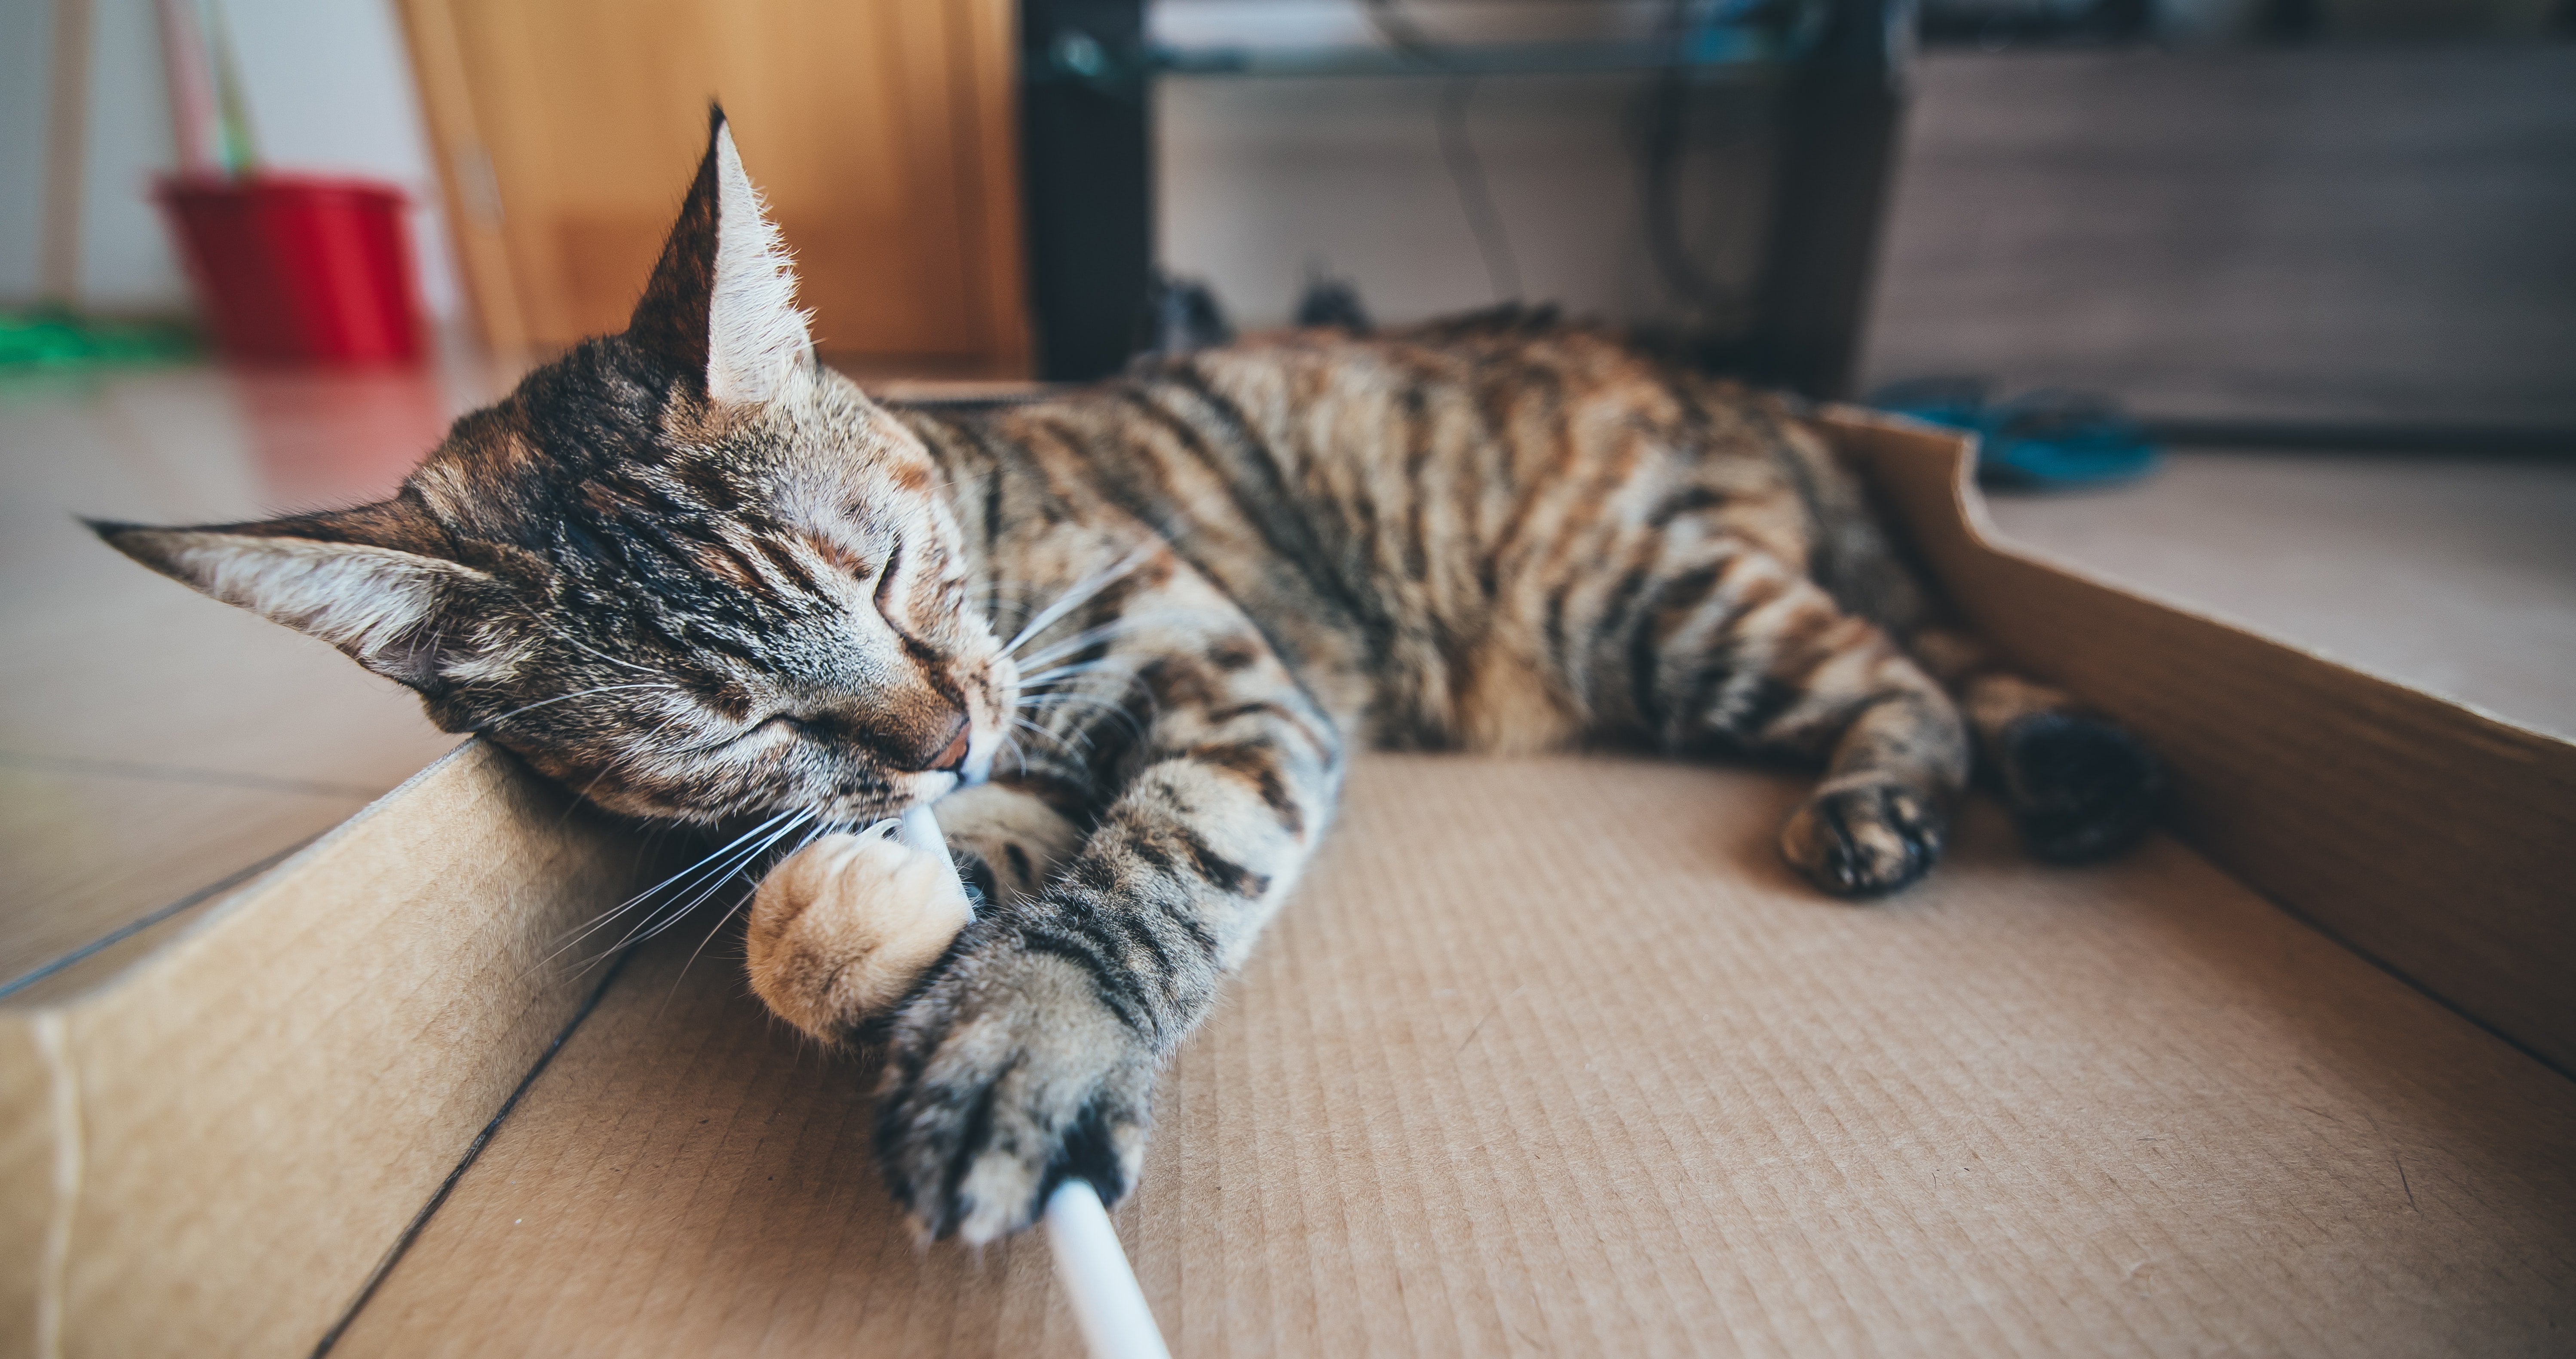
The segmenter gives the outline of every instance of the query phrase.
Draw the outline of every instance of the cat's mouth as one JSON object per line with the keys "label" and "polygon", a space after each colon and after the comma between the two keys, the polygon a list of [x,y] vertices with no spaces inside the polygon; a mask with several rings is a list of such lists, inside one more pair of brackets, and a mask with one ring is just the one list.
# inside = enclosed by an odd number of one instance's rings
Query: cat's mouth
{"label": "cat's mouth", "polygon": [[1001,745],[1000,737],[989,729],[973,733],[970,728],[964,757],[957,770],[960,777],[960,786],[975,786],[987,782]]}

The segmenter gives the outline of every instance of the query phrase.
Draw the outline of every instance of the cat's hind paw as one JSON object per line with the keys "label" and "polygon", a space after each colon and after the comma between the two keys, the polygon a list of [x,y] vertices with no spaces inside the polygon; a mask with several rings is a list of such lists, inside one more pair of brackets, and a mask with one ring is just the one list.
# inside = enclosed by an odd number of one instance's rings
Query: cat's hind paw
{"label": "cat's hind paw", "polygon": [[1781,832],[1780,845],[1784,857],[1824,891],[1843,896],[1869,896],[1895,891],[1922,876],[1938,860],[1946,835],[1946,814],[1936,800],[1908,786],[1891,782],[1822,789],[1794,812]]}
{"label": "cat's hind paw", "polygon": [[1997,779],[2029,853],[2045,862],[2070,863],[2097,859],[2126,848],[2144,835],[2159,809],[2164,781],[2160,765],[2141,743],[2112,723],[2080,714],[2037,711],[2012,721],[1996,737]]}
{"label": "cat's hind paw", "polygon": [[946,950],[971,917],[971,907],[945,855],[919,851],[883,834],[835,834],[822,837],[782,862],[763,880],[754,897],[746,934],[748,971],[753,989],[772,1011],[802,1031],[825,1042],[837,1041],[868,1020],[887,1013]]}
{"label": "cat's hind paw", "polygon": [[1111,1205],[1121,1198],[1140,1168],[1155,1064],[1131,1028],[1101,1003],[1089,974],[1061,957],[1010,949],[962,956],[898,1015],[878,1103],[877,1148],[891,1190],[925,1240],[954,1236],[982,1245],[1033,1225],[1053,1187],[1068,1177],[1088,1180]]}

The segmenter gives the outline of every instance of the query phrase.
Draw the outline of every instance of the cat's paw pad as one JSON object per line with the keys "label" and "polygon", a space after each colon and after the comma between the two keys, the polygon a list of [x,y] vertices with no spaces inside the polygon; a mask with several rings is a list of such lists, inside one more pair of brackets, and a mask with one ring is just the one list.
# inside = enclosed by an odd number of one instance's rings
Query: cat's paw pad
{"label": "cat's paw pad", "polygon": [[2094,717],[2044,711],[2021,717],[2002,730],[1995,743],[2000,766],[1996,774],[2027,849],[2034,857],[2053,862],[2077,862],[2099,858],[2127,847],[2143,835],[2156,816],[2164,784],[2160,766],[2140,742],[2117,727]]}
{"label": "cat's paw pad", "polygon": [[1838,895],[1863,896],[1891,892],[1921,877],[1939,857],[1945,838],[1946,816],[1939,803],[1917,790],[1897,784],[1877,783],[1821,790],[1794,813],[1782,830],[1780,844],[1784,856],[1822,889]]}
{"label": "cat's paw pad", "polygon": [[1101,1005],[1089,975],[1060,957],[1020,954],[962,959],[900,1014],[878,1104],[877,1146],[890,1188],[925,1240],[955,1235],[977,1246],[1024,1229],[1037,1220],[1047,1194],[1066,1177],[1088,1180],[1114,1205],[1141,1166],[1154,1062],[1133,1031]]}
{"label": "cat's paw pad", "polygon": [[837,834],[820,838],[772,869],[755,894],[746,934],[748,969],[753,989],[772,1011],[806,1033],[830,1043],[894,1006],[943,953],[971,917],[971,908],[945,856],[915,850],[886,835]]}

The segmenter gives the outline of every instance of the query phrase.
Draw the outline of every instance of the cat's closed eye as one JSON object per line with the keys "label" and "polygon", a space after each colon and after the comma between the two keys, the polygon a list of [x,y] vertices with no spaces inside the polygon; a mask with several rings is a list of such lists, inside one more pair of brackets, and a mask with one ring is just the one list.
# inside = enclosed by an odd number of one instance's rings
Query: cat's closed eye
{"label": "cat's closed eye", "polygon": [[873,596],[873,605],[881,615],[886,613],[889,600],[902,560],[902,546],[898,543],[892,548],[884,565],[879,572],[877,586]]}

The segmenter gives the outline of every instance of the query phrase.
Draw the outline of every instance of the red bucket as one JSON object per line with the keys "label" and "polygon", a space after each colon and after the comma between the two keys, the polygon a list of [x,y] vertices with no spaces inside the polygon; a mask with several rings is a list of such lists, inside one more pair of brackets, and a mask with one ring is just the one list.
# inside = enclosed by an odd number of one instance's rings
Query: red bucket
{"label": "red bucket", "polygon": [[178,239],[219,346],[228,356],[246,360],[349,364],[417,362],[424,348],[404,216],[405,196],[392,186],[361,180],[258,174],[238,179],[198,176],[165,177],[156,193]]}

